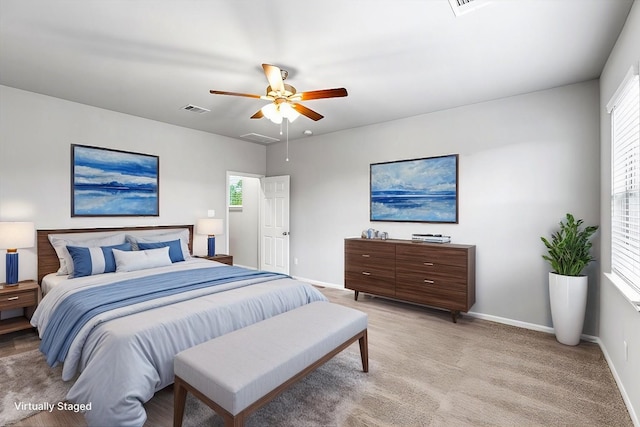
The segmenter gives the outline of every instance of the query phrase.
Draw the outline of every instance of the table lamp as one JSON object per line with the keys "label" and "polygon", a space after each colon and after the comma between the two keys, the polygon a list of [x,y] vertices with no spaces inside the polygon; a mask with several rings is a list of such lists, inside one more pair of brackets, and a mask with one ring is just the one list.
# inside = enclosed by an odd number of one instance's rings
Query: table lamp
{"label": "table lamp", "polygon": [[34,223],[30,222],[0,222],[0,249],[6,249],[6,285],[16,285],[18,282],[18,254],[17,249],[22,248],[30,248],[34,246],[34,231],[35,233]]}
{"label": "table lamp", "polygon": [[208,235],[208,256],[211,257],[215,255],[215,234],[222,235],[223,233],[223,219],[207,218],[204,219],[198,219],[196,225],[196,233],[203,235]]}

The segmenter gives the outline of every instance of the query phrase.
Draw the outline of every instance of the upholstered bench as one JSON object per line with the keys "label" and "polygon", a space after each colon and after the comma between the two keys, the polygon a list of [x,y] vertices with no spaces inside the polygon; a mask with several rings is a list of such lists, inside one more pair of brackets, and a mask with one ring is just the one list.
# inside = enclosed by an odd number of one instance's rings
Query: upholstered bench
{"label": "upholstered bench", "polygon": [[328,302],[314,302],[224,335],[186,350],[176,355],[174,362],[174,426],[181,427],[187,392],[190,392],[209,406],[224,419],[225,426],[243,426],[248,415],[267,403],[288,387],[327,361],[358,339],[364,373],[368,371],[367,315],[360,311]]}

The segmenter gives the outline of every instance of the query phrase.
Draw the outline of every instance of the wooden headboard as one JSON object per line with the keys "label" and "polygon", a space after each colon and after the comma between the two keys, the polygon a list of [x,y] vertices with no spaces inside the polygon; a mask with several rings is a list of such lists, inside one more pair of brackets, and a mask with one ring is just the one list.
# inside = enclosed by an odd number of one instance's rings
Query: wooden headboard
{"label": "wooden headboard", "polygon": [[39,284],[45,275],[57,271],[60,265],[58,257],[48,238],[48,234],[57,234],[99,232],[119,232],[149,230],[180,229],[189,228],[189,242],[188,244],[190,252],[193,253],[193,230],[194,226],[192,225],[174,225],[152,226],[123,227],[111,228],[94,228],[72,229],[37,230],[37,246],[38,280]]}

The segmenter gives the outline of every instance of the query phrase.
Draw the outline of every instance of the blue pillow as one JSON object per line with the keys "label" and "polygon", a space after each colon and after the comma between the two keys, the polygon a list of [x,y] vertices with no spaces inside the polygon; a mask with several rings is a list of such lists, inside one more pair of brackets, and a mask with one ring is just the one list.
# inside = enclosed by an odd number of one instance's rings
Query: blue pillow
{"label": "blue pillow", "polygon": [[139,250],[156,249],[168,246],[169,248],[169,256],[172,262],[173,263],[177,262],[184,261],[184,258],[181,245],[179,238],[178,240],[169,241],[165,242],[155,242],[145,243],[138,241],[138,246]]}
{"label": "blue pillow", "polygon": [[115,260],[112,249],[117,249],[130,252],[132,248],[130,243],[123,243],[123,244],[99,247],[89,247],[71,246],[67,245],[67,249],[71,256],[74,266],[74,271],[68,278],[82,277],[111,272],[116,272],[116,267]]}

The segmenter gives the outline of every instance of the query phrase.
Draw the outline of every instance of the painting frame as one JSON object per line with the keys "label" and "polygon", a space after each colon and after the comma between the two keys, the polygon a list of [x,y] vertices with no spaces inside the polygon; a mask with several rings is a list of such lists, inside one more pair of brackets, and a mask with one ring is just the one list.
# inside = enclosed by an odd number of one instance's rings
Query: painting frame
{"label": "painting frame", "polygon": [[448,155],[375,163],[370,164],[370,221],[398,222],[437,223],[458,224],[459,218],[459,154],[449,154]]}
{"label": "painting frame", "polygon": [[77,144],[71,144],[71,217],[122,217],[159,216],[159,156],[108,148]]}

